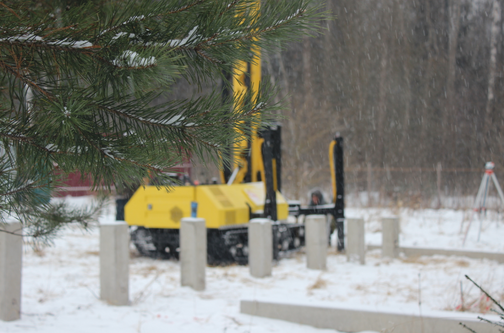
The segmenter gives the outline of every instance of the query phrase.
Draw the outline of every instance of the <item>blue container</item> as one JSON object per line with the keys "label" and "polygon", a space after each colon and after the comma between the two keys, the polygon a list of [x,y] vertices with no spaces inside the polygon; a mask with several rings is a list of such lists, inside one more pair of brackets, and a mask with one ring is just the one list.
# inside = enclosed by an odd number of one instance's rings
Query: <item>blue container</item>
{"label": "blue container", "polygon": [[196,218],[197,216],[197,211],[198,203],[193,201],[191,203],[191,216],[192,218]]}

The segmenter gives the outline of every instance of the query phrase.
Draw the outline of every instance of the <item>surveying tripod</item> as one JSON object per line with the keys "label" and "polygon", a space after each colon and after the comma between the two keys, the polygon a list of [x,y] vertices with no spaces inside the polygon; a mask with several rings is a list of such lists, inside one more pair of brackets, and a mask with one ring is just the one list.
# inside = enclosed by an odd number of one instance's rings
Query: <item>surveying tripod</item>
{"label": "surveying tripod", "polygon": [[492,181],[496,188],[500,198],[501,202],[504,207],[504,196],[503,192],[495,175],[493,170],[495,165],[493,162],[487,162],[485,165],[485,171],[474,203],[473,210],[470,221],[464,236],[463,245],[465,244],[466,238],[472,222],[472,218],[475,212],[479,213],[480,224],[478,234],[478,241],[480,240],[480,236],[482,227],[482,219],[481,215],[483,212],[483,217],[487,216],[486,215],[486,202],[490,185],[490,178]]}

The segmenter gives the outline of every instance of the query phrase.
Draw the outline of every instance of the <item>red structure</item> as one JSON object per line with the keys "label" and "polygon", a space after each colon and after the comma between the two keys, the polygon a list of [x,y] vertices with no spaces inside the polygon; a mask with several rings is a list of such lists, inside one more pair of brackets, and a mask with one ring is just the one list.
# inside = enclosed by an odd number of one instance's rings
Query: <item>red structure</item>
{"label": "red structure", "polygon": [[69,195],[72,196],[84,196],[92,194],[91,187],[91,181],[88,176],[88,179],[82,179],[80,172],[76,172],[68,175],[68,178],[63,182],[63,186],[59,187],[57,192],[52,195],[59,197],[64,197]]}
{"label": "red structure", "polygon": [[[77,196],[85,196],[93,194],[92,187],[91,177],[89,177],[82,179],[80,172],[75,172],[68,175],[67,179],[63,182],[63,186],[60,186],[55,194],[52,194],[56,197]],[[190,161],[184,163],[173,168],[174,172],[187,175],[191,178],[192,165]]]}

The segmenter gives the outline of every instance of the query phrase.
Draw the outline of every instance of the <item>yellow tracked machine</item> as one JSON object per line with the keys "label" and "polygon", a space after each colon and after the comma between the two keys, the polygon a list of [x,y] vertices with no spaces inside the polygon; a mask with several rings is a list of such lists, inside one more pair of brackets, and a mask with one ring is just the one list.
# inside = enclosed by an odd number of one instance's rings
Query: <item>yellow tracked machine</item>
{"label": "yellow tracked machine", "polygon": [[[234,147],[233,165],[221,171],[221,184],[191,186],[174,186],[168,191],[160,186],[143,186],[138,189],[124,206],[124,219],[131,227],[131,238],[140,253],[153,258],[178,258],[180,222],[182,218],[191,216],[191,203],[197,202],[197,216],[206,219],[208,264],[218,264],[236,262],[243,264],[248,263],[248,222],[254,217],[267,217],[273,221],[273,251],[275,260],[285,252],[295,251],[304,245],[304,225],[300,223],[287,223],[288,215],[331,214],[338,220],[339,249],[343,249],[343,180],[341,139],[337,138],[331,145],[331,164],[333,164],[333,190],[334,204],[304,208],[297,204],[289,205],[281,193],[281,127],[276,125],[253,133],[251,142],[241,147]],[[257,88],[261,79],[261,64],[258,57],[254,62],[242,64],[242,68],[233,77],[233,89],[235,94],[245,93],[247,89]],[[340,180],[336,176],[336,171],[340,171]],[[122,217],[118,209],[118,220]]]}

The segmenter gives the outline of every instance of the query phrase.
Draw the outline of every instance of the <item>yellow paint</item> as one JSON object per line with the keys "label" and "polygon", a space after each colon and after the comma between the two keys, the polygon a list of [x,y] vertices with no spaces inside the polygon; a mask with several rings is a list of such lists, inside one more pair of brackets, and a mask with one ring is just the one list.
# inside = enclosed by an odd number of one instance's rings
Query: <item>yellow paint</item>
{"label": "yellow paint", "polygon": [[[252,152],[251,159],[252,176],[251,178],[252,182],[265,181],[264,164],[262,153],[262,145],[265,139],[256,137],[252,142],[251,148],[253,153]],[[258,174],[261,174],[259,179]]]}
{"label": "yellow paint", "polygon": [[224,170],[222,166],[221,167],[219,171],[220,179],[221,179],[221,183],[224,184],[226,183],[224,172]]}
{"label": "yellow paint", "polygon": [[[264,208],[264,203],[266,198],[266,194],[265,187],[263,182],[256,182],[252,183],[232,185],[242,189],[246,199],[253,212],[263,212]],[[288,204],[286,200],[280,192],[276,190],[277,212],[277,218],[279,221],[287,219],[288,215]]]}
{"label": "yellow paint", "polygon": [[[257,181],[257,172],[261,173],[262,180],[264,180],[264,172],[262,164],[259,163],[262,159],[261,145],[262,139],[258,138],[256,126],[252,131],[250,146],[251,165],[247,164],[248,148],[248,141],[242,140],[234,145],[235,153],[233,157],[233,170],[239,167],[239,171],[233,183],[238,184],[243,182],[247,172],[250,168],[252,181]],[[257,47],[251,50],[254,56],[250,63],[242,61],[237,64],[233,73],[233,93],[236,100],[247,93],[247,89],[251,88],[252,96],[252,102],[257,98],[258,90],[261,80],[261,50]],[[255,5],[251,9],[254,14],[260,10],[260,1],[257,1]],[[246,76],[249,75],[250,87],[246,87]],[[244,105],[235,105],[236,110]],[[223,175],[221,172],[221,177],[223,180]]]}
{"label": "yellow paint", "polygon": [[134,194],[125,207],[125,219],[129,225],[143,226],[150,228],[170,228],[172,229],[179,228],[181,218],[190,216],[190,202],[195,200],[195,191],[193,186],[187,186],[173,187],[169,189],[161,187],[151,186],[141,186]]}
{"label": "yellow paint", "polygon": [[[235,161],[238,168],[238,172],[234,180],[233,184],[243,183],[248,169],[247,157],[242,155],[237,158],[235,158]],[[246,146],[242,148],[243,152],[245,152],[247,147]]]}
{"label": "yellow paint", "polygon": [[[264,211],[265,191],[263,182],[242,184],[224,185],[179,186],[168,189],[163,187],[147,186],[139,188],[125,206],[125,220],[130,225],[152,228],[179,229],[181,217],[191,217],[191,202],[195,200],[198,204],[198,217],[205,218],[207,228],[217,228],[248,223],[250,219],[249,208],[256,213]],[[279,220],[286,220],[288,216],[288,204],[283,196],[277,191],[277,207]]]}
{"label": "yellow paint", "polygon": [[[262,146],[264,139],[257,137],[257,128],[253,128],[250,146],[251,151],[250,166],[247,162],[247,141],[243,140],[235,144],[233,160],[231,167],[233,172],[236,168],[240,168],[232,185],[226,185],[222,169],[220,173],[222,185],[185,186],[173,187],[168,192],[166,188],[158,188],[154,186],[147,186],[139,188],[125,206],[125,220],[130,225],[154,228],[179,229],[181,217],[189,217],[191,213],[191,201],[198,201],[198,217],[205,218],[207,228],[217,228],[248,223],[250,218],[249,209],[254,213],[259,213],[264,210],[265,194],[265,177],[264,164],[262,156]],[[255,56],[250,64],[243,62],[238,63],[232,76],[233,92],[235,97],[242,96],[247,92],[246,75],[250,74],[250,89],[252,89],[252,101],[256,100],[261,77],[261,50],[256,48],[252,50]],[[281,193],[276,191],[278,220],[286,220],[288,216],[288,205]],[[275,192],[278,187],[276,175],[277,162],[273,159],[273,175]],[[249,167],[251,171],[252,183],[242,183]],[[253,10],[258,11],[260,2],[258,0]],[[235,108],[239,108],[243,105],[235,105]],[[260,174],[260,183],[257,175]]]}
{"label": "yellow paint", "polygon": [[277,168],[276,159],[272,159],[272,163],[273,177],[273,185],[274,191],[276,191],[278,190],[277,173]]}
{"label": "yellow paint", "polygon": [[[198,203],[198,217],[201,217],[205,219],[207,228],[216,228],[233,225],[238,225],[248,223],[249,219],[249,210],[239,190],[235,186],[219,185],[210,185],[206,186],[196,186],[196,200]],[[186,203],[189,207],[190,202]]]}

